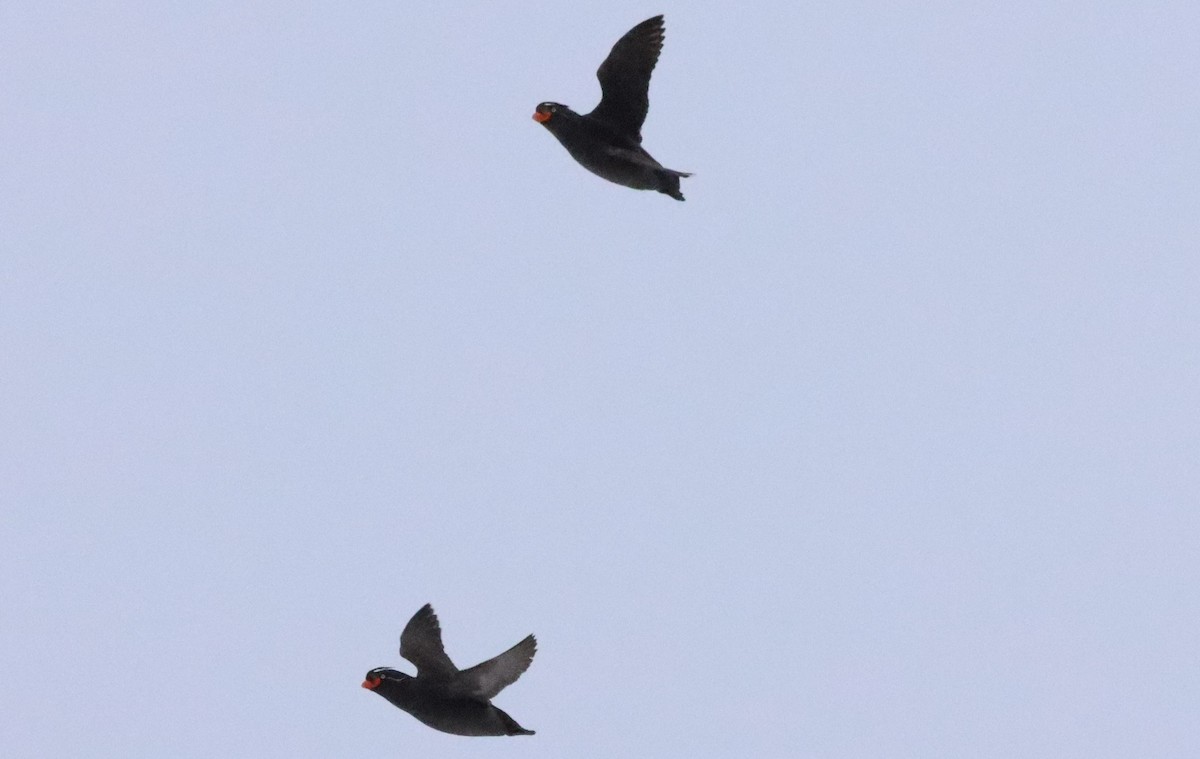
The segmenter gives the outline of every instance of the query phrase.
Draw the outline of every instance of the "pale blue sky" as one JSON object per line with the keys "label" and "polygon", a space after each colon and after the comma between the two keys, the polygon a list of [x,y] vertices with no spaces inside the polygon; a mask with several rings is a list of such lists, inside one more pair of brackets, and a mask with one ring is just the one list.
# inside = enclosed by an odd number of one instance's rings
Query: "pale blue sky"
{"label": "pale blue sky", "polygon": [[[16,2],[0,4],[0,598],[0,754],[6,757],[615,757],[1112,758],[1200,756],[1200,88],[1200,8],[1193,2],[481,3]],[[689,172],[685,203],[608,184],[584,171],[530,115],[543,99],[589,110],[599,97],[593,71],[624,30],[665,12],[668,41],[653,81],[644,144],[663,164]],[[536,737],[476,740],[435,733],[358,686],[368,668],[396,664],[400,627],[427,600],[440,612],[451,656],[468,666],[535,632],[541,647],[530,671],[496,700]]]}

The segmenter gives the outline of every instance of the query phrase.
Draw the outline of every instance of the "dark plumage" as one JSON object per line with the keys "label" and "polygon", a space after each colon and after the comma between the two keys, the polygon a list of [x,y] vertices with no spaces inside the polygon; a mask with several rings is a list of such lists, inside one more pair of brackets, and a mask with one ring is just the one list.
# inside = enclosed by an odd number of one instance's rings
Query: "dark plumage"
{"label": "dark plumage", "polygon": [[418,674],[414,677],[390,668],[380,667],[368,672],[362,686],[375,692],[430,727],[448,733],[470,736],[529,735],[535,732],[523,728],[505,712],[491,704],[490,699],[519,678],[529,666],[536,651],[536,640],[531,634],[504,653],[468,669],[459,671],[444,651],[439,622],[431,606],[427,603],[412,617],[401,634],[400,655],[416,666]]}
{"label": "dark plumage", "polygon": [[561,104],[546,101],[537,106],[533,118],[549,130],[581,165],[598,176],[626,187],[662,192],[682,202],[679,179],[691,174],[664,167],[641,147],[641,129],[647,114],[649,81],[662,49],[664,37],[663,16],[659,15],[640,23],[619,39],[597,72],[602,91],[601,101],[589,114],[582,115]]}

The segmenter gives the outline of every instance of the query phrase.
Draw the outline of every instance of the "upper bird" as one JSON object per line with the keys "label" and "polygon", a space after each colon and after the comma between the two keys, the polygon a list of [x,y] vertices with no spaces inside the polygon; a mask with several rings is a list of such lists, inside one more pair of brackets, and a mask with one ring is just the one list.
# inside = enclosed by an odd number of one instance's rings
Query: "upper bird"
{"label": "upper bird", "polygon": [[643,190],[656,190],[679,200],[685,200],[679,189],[680,177],[689,177],[690,173],[665,168],[641,147],[641,129],[647,114],[649,81],[662,49],[664,38],[663,16],[659,15],[638,24],[619,39],[597,71],[602,91],[600,103],[588,114],[580,115],[567,106],[552,102],[543,102],[536,107],[533,118],[547,128],[562,144],[576,161],[594,174],[620,185]]}
{"label": "upper bird", "polygon": [[459,671],[445,653],[438,620],[431,606],[427,603],[408,622],[400,637],[400,655],[418,668],[416,677],[385,667],[374,668],[368,672],[362,686],[375,692],[430,727],[447,733],[469,736],[531,735],[535,732],[524,729],[506,713],[490,703],[490,699],[519,678],[530,665],[536,650],[536,640],[531,634],[504,653],[468,669]]}

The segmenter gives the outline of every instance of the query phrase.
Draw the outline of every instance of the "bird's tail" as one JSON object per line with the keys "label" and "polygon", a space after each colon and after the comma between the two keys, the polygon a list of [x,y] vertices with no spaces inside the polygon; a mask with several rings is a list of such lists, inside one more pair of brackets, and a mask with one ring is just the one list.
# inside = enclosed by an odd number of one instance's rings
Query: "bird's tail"
{"label": "bird's tail", "polygon": [[675,199],[681,201],[686,200],[680,191],[680,178],[691,177],[692,173],[663,168],[658,171],[660,182],[659,192],[666,194]]}
{"label": "bird's tail", "polygon": [[504,711],[493,705],[492,708],[496,714],[500,717],[505,730],[505,734],[510,736],[517,735],[534,735],[535,731],[525,729],[520,725]]}

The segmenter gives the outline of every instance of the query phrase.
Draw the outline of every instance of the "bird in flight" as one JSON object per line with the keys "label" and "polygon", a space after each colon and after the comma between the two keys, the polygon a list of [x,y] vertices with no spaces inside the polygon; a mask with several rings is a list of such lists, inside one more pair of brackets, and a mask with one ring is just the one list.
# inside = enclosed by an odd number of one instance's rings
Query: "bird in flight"
{"label": "bird in flight", "polygon": [[681,177],[689,177],[691,173],[665,168],[642,147],[641,129],[648,111],[648,89],[651,75],[661,53],[665,32],[663,16],[659,15],[638,24],[619,39],[597,71],[602,93],[601,101],[590,113],[582,115],[561,104],[547,101],[537,105],[533,117],[554,135],[577,162],[593,173],[614,183],[640,190],[655,190],[680,201],[685,200],[679,188]]}
{"label": "bird in flight", "polygon": [[400,637],[400,655],[416,666],[417,673],[415,677],[388,667],[374,668],[367,673],[362,687],[373,691],[428,726],[446,733],[471,736],[533,735],[535,731],[527,730],[490,702],[500,691],[517,680],[528,668],[536,651],[536,640],[531,634],[505,652],[465,670],[459,670],[445,653],[438,619],[430,604],[426,604],[407,623]]}

